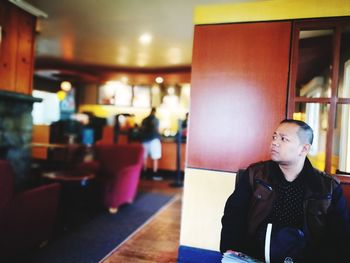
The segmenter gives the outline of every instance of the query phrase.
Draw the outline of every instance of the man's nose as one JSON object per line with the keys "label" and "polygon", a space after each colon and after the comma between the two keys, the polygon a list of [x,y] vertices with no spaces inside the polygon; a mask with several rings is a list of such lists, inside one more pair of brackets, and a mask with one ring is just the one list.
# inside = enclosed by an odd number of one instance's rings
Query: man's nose
{"label": "man's nose", "polygon": [[273,140],[271,144],[274,146],[279,146],[279,143],[277,139],[275,140]]}

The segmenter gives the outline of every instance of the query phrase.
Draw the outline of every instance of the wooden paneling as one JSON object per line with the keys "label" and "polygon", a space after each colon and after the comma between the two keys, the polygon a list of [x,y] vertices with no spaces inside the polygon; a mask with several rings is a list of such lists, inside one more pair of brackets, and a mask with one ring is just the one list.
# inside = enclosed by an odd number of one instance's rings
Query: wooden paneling
{"label": "wooden paneling", "polygon": [[33,16],[21,10],[17,10],[20,14],[18,18],[19,21],[18,36],[17,66],[16,71],[17,75],[16,84],[16,91],[22,93],[31,94],[32,90],[33,74],[33,69],[34,63],[33,64],[34,55],[34,44],[35,40],[34,38],[35,28],[35,24],[36,20]]}
{"label": "wooden paneling", "polygon": [[6,1],[1,3],[2,10],[0,11],[1,15],[2,37],[1,45],[0,68],[0,89],[18,92],[27,94],[31,94],[32,89],[33,67],[33,61],[34,57],[33,53],[34,43],[34,30],[36,18]]}
{"label": "wooden paneling", "polygon": [[[32,142],[37,143],[44,143],[48,144],[49,143],[50,131],[50,126],[46,125],[33,125],[32,140]],[[45,147],[32,147],[32,156],[33,158],[42,159],[47,159],[47,148]]]}
{"label": "wooden paneling", "polygon": [[[176,165],[177,151],[177,144],[174,142],[164,142],[163,140],[162,145],[162,156],[160,160],[159,161],[159,169],[172,171],[176,171],[177,169]],[[181,147],[180,151],[181,151],[180,163],[180,167],[181,171],[184,171],[185,155],[185,151],[186,145],[185,143],[181,143]],[[149,168],[151,168],[150,161],[149,163]]]}
{"label": "wooden paneling", "polygon": [[[2,51],[1,45],[3,34],[4,19],[5,13],[5,0],[0,0],[0,24],[1,30],[0,35],[1,33],[0,38],[0,61],[1,63]],[[0,67],[1,69],[1,64],[0,63]],[[1,73],[1,70],[0,71]]]}
{"label": "wooden paneling", "polygon": [[55,72],[59,71],[61,75],[69,75],[80,81],[82,83],[91,83],[100,84],[110,80],[117,79],[124,77],[128,77],[128,83],[134,85],[143,84],[153,84],[157,76],[162,76],[164,80],[163,85],[173,85],[181,83],[189,83],[191,76],[191,66],[178,66],[170,67],[152,68],[148,67],[142,68],[138,68],[114,66],[108,66],[95,64],[77,63],[73,63],[68,60],[57,59],[44,57],[40,58],[37,58],[35,64],[36,72],[40,72],[45,73],[46,69],[49,75],[55,71]]}
{"label": "wooden paneling", "polygon": [[285,117],[291,26],[291,22],[270,22],[268,23],[253,23],[203,26],[196,26],[195,30],[193,54],[191,100],[188,154],[188,167],[230,171],[236,171],[250,163],[269,158],[268,149],[273,131],[281,120]]}
{"label": "wooden paneling", "polygon": [[15,7],[8,3],[4,3],[3,33],[2,37],[1,50],[1,55],[0,82],[0,89],[6,90],[10,90],[15,91],[16,70],[17,52],[18,44],[17,37],[18,19],[17,12],[15,12]]}
{"label": "wooden paneling", "polygon": [[[176,142],[171,142],[163,141],[161,142],[162,152],[162,157],[159,159],[158,163],[158,167],[160,170],[173,171],[177,171],[177,165],[176,167],[177,157],[177,146]],[[180,161],[180,171],[184,171],[185,162],[186,154],[186,145],[185,143],[181,143],[181,147],[180,152],[181,150]],[[147,168],[152,169],[152,162],[148,160],[147,164]]]}

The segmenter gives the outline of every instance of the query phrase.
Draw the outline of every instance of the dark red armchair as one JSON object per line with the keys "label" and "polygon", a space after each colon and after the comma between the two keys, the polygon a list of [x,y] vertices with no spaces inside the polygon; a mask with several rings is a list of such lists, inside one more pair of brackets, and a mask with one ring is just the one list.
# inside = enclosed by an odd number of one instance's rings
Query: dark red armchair
{"label": "dark red armchair", "polygon": [[122,204],[128,203],[132,203],[136,194],[143,162],[143,147],[139,144],[113,144],[103,145],[96,145],[95,154],[96,159],[99,163],[99,171],[98,178],[101,184],[102,193],[104,206],[108,208],[111,213],[115,213],[118,211],[118,207]]}
{"label": "dark red armchair", "polygon": [[48,240],[52,233],[56,217],[59,199],[60,184],[56,184],[46,185],[42,186],[15,194],[13,190],[14,186],[14,176],[12,168],[7,161],[0,160],[0,249],[0,261],[37,246]]}

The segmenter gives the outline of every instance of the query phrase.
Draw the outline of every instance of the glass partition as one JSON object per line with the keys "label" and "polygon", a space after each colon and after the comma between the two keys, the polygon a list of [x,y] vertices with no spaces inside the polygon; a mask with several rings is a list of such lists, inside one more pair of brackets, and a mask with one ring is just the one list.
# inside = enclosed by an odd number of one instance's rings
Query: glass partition
{"label": "glass partition", "polygon": [[314,132],[314,138],[312,146],[310,152],[308,156],[310,160],[314,167],[321,170],[325,169],[326,142],[327,133],[328,129],[328,120],[329,104],[313,103],[296,103],[295,107],[295,111],[293,115],[293,119],[301,120],[304,121],[310,125]]}
{"label": "glass partition", "polygon": [[299,97],[318,98],[323,97],[331,97],[331,76],[332,54],[332,47],[334,30],[330,29],[326,29],[322,30],[301,30],[299,34],[299,40],[298,61],[296,81],[296,96]]}
{"label": "glass partition", "polygon": [[344,172],[350,172],[350,117],[350,104],[341,104],[337,106],[336,123],[333,136],[333,140],[332,163],[332,172],[336,172],[338,170]]}

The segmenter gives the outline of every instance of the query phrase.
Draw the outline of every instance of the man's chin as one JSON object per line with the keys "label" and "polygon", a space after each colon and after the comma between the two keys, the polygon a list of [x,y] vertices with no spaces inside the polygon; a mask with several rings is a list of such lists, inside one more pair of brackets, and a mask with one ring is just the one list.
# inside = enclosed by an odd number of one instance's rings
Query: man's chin
{"label": "man's chin", "polygon": [[272,154],[271,155],[270,157],[272,161],[278,162],[279,160],[279,159],[276,155]]}

